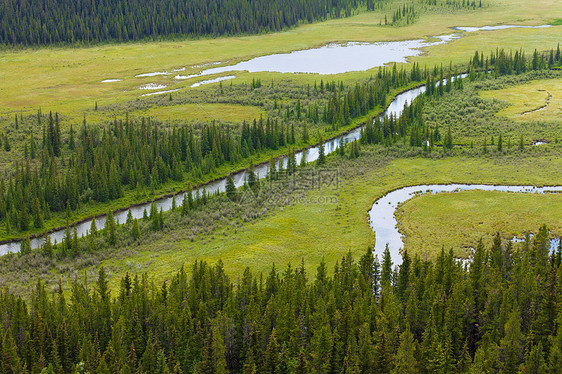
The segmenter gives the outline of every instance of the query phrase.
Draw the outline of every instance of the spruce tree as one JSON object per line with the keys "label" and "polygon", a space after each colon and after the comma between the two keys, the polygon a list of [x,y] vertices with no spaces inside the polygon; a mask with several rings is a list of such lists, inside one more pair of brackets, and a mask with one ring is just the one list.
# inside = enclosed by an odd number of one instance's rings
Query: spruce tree
{"label": "spruce tree", "polygon": [[227,197],[231,200],[234,201],[236,196],[236,189],[232,175],[233,174],[229,174],[226,180],[226,184],[225,189]]}
{"label": "spruce tree", "polygon": [[37,228],[42,228],[43,226],[43,218],[42,216],[40,204],[38,199],[37,196],[34,200],[33,205],[33,217],[34,227]]}
{"label": "spruce tree", "polygon": [[252,162],[251,161],[248,170],[248,174],[247,178],[248,186],[253,193],[257,195],[259,187],[259,182],[257,178],[254,170],[254,166]]}
{"label": "spruce tree", "polygon": [[391,285],[392,277],[392,261],[389,246],[390,245],[386,244],[385,249],[383,253],[383,259],[381,273],[381,286],[389,286]]}
{"label": "spruce tree", "polygon": [[415,374],[419,372],[417,365],[416,358],[416,350],[414,342],[414,337],[410,330],[406,329],[400,336],[400,345],[398,349],[394,359],[395,365],[392,373],[399,374]]}
{"label": "spruce tree", "polygon": [[448,131],[445,137],[444,142],[444,148],[448,149],[452,149],[453,147],[453,140],[451,130],[451,126],[449,126],[448,129]]}
{"label": "spruce tree", "polygon": [[320,139],[320,143],[318,147],[318,155],[317,164],[320,165],[324,165],[326,161],[325,156],[325,152],[324,143],[321,137]]}
{"label": "spruce tree", "polygon": [[140,232],[138,220],[134,220],[132,225],[131,234],[133,239],[136,240],[140,237]]}
{"label": "spruce tree", "polygon": [[114,246],[116,243],[116,224],[113,216],[113,212],[111,210],[107,212],[105,226],[106,238],[109,245]]}

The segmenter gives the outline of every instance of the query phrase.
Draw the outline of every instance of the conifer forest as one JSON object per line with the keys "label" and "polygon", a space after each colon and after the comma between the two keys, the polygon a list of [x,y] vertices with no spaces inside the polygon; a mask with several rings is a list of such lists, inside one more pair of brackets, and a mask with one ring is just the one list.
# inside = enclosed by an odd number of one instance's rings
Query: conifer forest
{"label": "conifer forest", "polygon": [[562,374],[562,8],[557,0],[287,0],[198,0],[6,1],[0,2],[0,358],[0,374],[129,373],[257,374],[462,373]]}

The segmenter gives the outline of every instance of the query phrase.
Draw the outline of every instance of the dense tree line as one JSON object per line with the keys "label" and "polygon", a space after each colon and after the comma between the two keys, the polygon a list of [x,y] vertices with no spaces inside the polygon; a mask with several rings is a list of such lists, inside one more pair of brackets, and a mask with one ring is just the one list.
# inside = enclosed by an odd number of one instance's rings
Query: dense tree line
{"label": "dense tree line", "polygon": [[469,63],[471,80],[475,78],[478,71],[488,72],[491,68],[496,76],[515,74],[520,74],[532,70],[536,71],[546,69],[559,68],[562,63],[562,58],[559,43],[556,49],[552,49],[546,52],[540,52],[535,49],[531,59],[526,58],[524,50],[514,51],[507,51],[500,49],[490,52],[490,56],[484,56],[484,53],[476,51]]}
{"label": "dense tree line", "polygon": [[385,24],[392,24],[403,23],[408,24],[413,23],[416,17],[416,12],[413,5],[407,7],[405,3],[403,6],[398,8],[393,14],[392,18],[390,23],[385,15]]}
{"label": "dense tree line", "polygon": [[562,366],[562,312],[560,305],[562,246],[551,254],[548,230],[543,226],[536,235],[515,248],[510,241],[503,244],[498,233],[489,249],[480,242],[469,265],[464,265],[453,258],[452,252],[442,251],[433,262],[403,254],[403,264],[394,267],[387,248],[380,262],[370,250],[356,263],[349,254],[336,263],[331,276],[324,262],[320,263],[315,275],[307,274],[302,266],[278,269],[273,265],[268,275],[255,274],[248,268],[234,280],[226,275],[221,261],[213,265],[197,261],[188,272],[183,269],[167,282],[156,286],[146,275],[124,276],[118,289],[111,290],[103,267],[94,285],[77,280],[66,294],[61,287],[51,295],[40,281],[35,285],[28,300],[4,290],[0,291],[0,373],[262,373],[527,373],[559,373]]}
{"label": "dense tree line", "polygon": [[[364,144],[382,144],[388,146],[393,144],[402,139],[409,138],[409,145],[415,147],[422,147],[430,151],[436,144],[442,140],[442,137],[438,126],[432,127],[425,123],[423,115],[423,107],[425,104],[425,100],[424,96],[419,96],[410,104],[405,105],[401,116],[396,117],[393,115],[382,117],[375,117],[373,121],[369,121],[361,131],[361,138],[360,142]],[[440,71],[436,68],[433,73],[423,72],[425,73],[418,72],[420,79],[427,75],[425,97],[439,98],[453,90],[463,90],[463,79],[450,68],[446,75],[441,67]],[[443,138],[442,144],[444,148],[449,149],[453,148],[453,141],[450,129]]]}
{"label": "dense tree line", "polygon": [[[455,90],[464,90],[463,79],[450,65],[447,71],[436,66],[430,72],[426,69],[422,71],[414,65],[410,79],[426,79],[425,95],[417,98],[409,105],[405,105],[403,115],[397,118],[391,115],[383,118],[376,118],[371,122],[367,122],[365,127],[362,131],[361,142],[365,144],[378,144],[391,145],[402,139],[409,139],[410,146],[417,147],[422,147],[427,150],[433,149],[434,145],[440,144],[445,149],[453,149],[453,138],[450,125],[446,132],[442,135],[438,125],[430,126],[424,118],[423,109],[426,102],[425,98],[436,99]],[[502,49],[498,49],[487,57],[481,52],[476,51],[469,63],[468,79],[473,81],[481,77],[492,75],[496,77],[515,74],[522,74],[528,71],[536,71],[548,69],[556,69],[562,62],[559,45],[556,50],[540,53],[535,50],[531,59],[527,59],[523,51],[508,52]],[[500,132],[498,144],[494,144],[493,135],[491,144],[501,153],[504,147]],[[519,149],[523,148],[523,138],[521,137]],[[486,144],[484,143],[484,154],[486,151]]]}
{"label": "dense tree line", "polygon": [[[158,37],[179,36],[229,35],[245,33],[255,33],[281,30],[299,23],[350,15],[352,10],[365,3],[361,0],[262,0],[194,0],[190,1],[176,0],[105,0],[101,1],[67,0],[8,0],[0,2],[0,43],[10,45],[41,45],[65,43],[94,43],[108,41],[124,41]],[[369,5],[374,8],[374,1],[368,0]]]}
{"label": "dense tree line", "polygon": [[7,222],[20,230],[27,230],[32,219],[36,228],[40,227],[44,216],[56,211],[74,210],[87,201],[106,202],[123,196],[123,188],[155,188],[171,180],[181,181],[187,173],[194,178],[210,173],[225,162],[234,162],[241,158],[241,148],[228,131],[212,124],[203,128],[199,137],[195,137],[192,128],[186,126],[168,131],[161,130],[148,119],[138,123],[127,120],[113,122],[100,133],[97,128],[84,125],[74,141],[74,129],[70,129],[69,142],[70,154],[68,158],[60,158],[60,134],[57,117],[51,115],[44,134],[42,150],[39,163],[32,168],[29,159],[16,166],[14,175],[6,181],[0,181],[0,217],[7,218]]}

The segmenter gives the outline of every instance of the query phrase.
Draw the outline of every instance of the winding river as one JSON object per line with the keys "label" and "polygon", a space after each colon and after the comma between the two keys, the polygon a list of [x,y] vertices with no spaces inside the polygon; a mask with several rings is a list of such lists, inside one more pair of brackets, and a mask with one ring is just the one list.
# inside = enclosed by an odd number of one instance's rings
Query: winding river
{"label": "winding river", "polygon": [[[398,95],[389,105],[381,116],[388,116],[392,115],[397,116],[401,114],[405,104],[410,104],[416,97],[425,92],[425,86],[421,86],[406,91]],[[358,127],[347,133],[337,138],[329,140],[324,143],[325,150],[325,154],[331,153],[337,150],[344,140],[347,143],[360,139],[362,127]],[[125,223],[129,209],[134,219],[138,219],[143,217],[144,210],[150,211],[151,201],[143,204],[114,212],[114,218],[119,223]],[[193,194],[202,193],[204,189],[208,195],[217,192],[225,192],[226,178],[223,178],[194,189]],[[308,163],[318,159],[319,151],[319,147],[316,146],[297,153],[296,155],[297,164],[300,164],[303,155]],[[21,244],[19,240],[0,245],[0,255],[11,253],[19,252]],[[90,218],[75,224],[78,236],[81,237],[87,234],[91,227],[92,218]],[[155,200],[158,210],[162,209],[164,211],[171,210],[173,197],[167,197]],[[242,186],[247,177],[247,173],[245,170],[232,174],[236,187]],[[51,241],[59,243],[63,240],[65,229],[61,229],[50,233]],[[255,171],[260,178],[264,178],[267,174],[269,167],[268,163],[256,166]],[[44,241],[44,237],[31,238],[31,245],[32,249],[39,248]],[[99,230],[105,227],[105,215],[96,216],[96,226]],[[181,205],[186,193],[182,192],[175,195],[177,206]],[[281,157],[278,161],[278,167],[282,164],[286,169],[287,163],[287,157]]]}
{"label": "winding river", "polygon": [[[461,190],[480,189],[497,191],[539,193],[550,192],[562,192],[562,186],[538,188],[533,186],[507,186],[465,185],[454,184],[450,185],[423,185],[404,188],[391,192],[375,202],[369,214],[372,228],[375,232],[376,238],[375,253],[382,253],[387,242],[391,251],[393,263],[398,265],[401,261],[400,249],[403,245],[394,215],[395,210],[399,204],[412,198],[420,191],[430,190],[434,193]],[[426,91],[425,85],[405,91],[397,96],[380,116],[399,116],[402,112],[405,104],[409,104],[418,96]],[[362,125],[337,138],[324,142],[325,154],[329,154],[335,151],[341,146],[342,142],[348,143],[360,139]],[[116,211],[113,216],[119,224],[124,223],[130,210],[134,219],[142,218],[145,210],[149,212],[152,201],[135,206]],[[194,194],[224,192],[226,184],[226,177],[209,183],[194,189]],[[320,147],[316,146],[307,149],[296,154],[296,160],[299,165],[304,156],[307,162],[317,161]],[[19,252],[21,244],[20,239],[0,245],[0,255]],[[87,235],[91,227],[92,219],[88,218],[74,225],[79,237]],[[158,199],[154,201],[158,210],[169,211],[172,207],[173,196]],[[232,175],[237,188],[242,186],[247,177],[247,172],[243,170]],[[65,229],[59,229],[50,233],[51,241],[59,243],[63,240]],[[267,174],[269,167],[268,163],[256,166],[255,171],[259,178],[264,178]],[[32,249],[39,248],[44,241],[45,236],[30,239]],[[96,226],[99,230],[105,227],[105,215],[96,216]],[[175,195],[176,205],[181,205],[185,196],[185,192],[181,192]],[[287,157],[280,157],[277,166],[287,167]]]}
{"label": "winding river", "polygon": [[471,190],[498,191],[512,193],[562,193],[562,186],[557,186],[539,187],[528,185],[496,185],[474,184],[433,184],[429,185],[420,185],[405,187],[392,191],[375,201],[369,213],[371,227],[375,233],[376,242],[375,245],[375,253],[378,254],[380,260],[385,247],[388,243],[393,265],[401,264],[402,260],[400,251],[404,245],[402,236],[398,230],[395,212],[399,205],[423,193],[430,193],[434,194],[447,192],[451,193]]}

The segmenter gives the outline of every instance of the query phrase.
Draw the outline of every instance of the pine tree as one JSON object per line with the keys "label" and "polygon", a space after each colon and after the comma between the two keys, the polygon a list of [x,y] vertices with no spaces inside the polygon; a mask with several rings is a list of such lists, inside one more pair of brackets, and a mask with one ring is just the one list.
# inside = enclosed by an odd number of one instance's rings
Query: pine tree
{"label": "pine tree", "polygon": [[520,316],[517,310],[513,310],[510,314],[509,320],[505,325],[505,335],[500,344],[500,350],[502,359],[501,368],[504,372],[516,372],[523,359],[523,348],[522,343],[523,337],[521,333],[521,323]]}
{"label": "pine tree", "polygon": [[402,254],[403,261],[399,268],[396,293],[398,297],[399,297],[404,301],[407,295],[406,294],[408,287],[409,283],[410,269],[411,261],[406,249]]}
{"label": "pine tree", "polygon": [[523,367],[525,372],[539,374],[548,374],[548,366],[547,366],[544,358],[544,354],[541,343],[533,346],[529,352],[525,360]]}
{"label": "pine tree", "polygon": [[150,335],[147,341],[146,348],[142,356],[141,363],[142,361],[142,371],[146,373],[156,373],[156,367],[157,363],[155,342],[152,336]]}
{"label": "pine tree", "polygon": [[152,230],[156,231],[160,229],[159,213],[158,212],[157,207],[155,202],[153,201],[151,204],[149,218],[151,222],[151,226]]}
{"label": "pine tree", "polygon": [[388,244],[386,244],[385,249],[383,253],[383,258],[381,276],[381,286],[384,285],[389,286],[391,285],[392,275],[392,261]]}
{"label": "pine tree", "polygon": [[317,161],[318,166],[319,165],[324,165],[326,161],[324,143],[321,137],[320,139],[320,143],[318,149],[318,153],[319,153]]}
{"label": "pine tree", "polygon": [[233,174],[229,174],[226,180],[226,186],[225,188],[227,197],[231,200],[234,201],[236,196],[236,189],[232,175]]}
{"label": "pine tree", "polygon": [[452,149],[453,147],[453,140],[451,132],[451,126],[449,126],[448,131],[445,137],[443,146],[447,149]]}
{"label": "pine tree", "polygon": [[33,206],[33,217],[34,227],[37,228],[42,228],[43,226],[43,219],[42,217],[40,203],[37,197],[34,199]]}
{"label": "pine tree", "polygon": [[74,132],[72,125],[71,125],[69,133],[69,148],[70,150],[74,150],[75,149],[75,145]]}
{"label": "pine tree", "polygon": [[132,225],[131,234],[131,235],[134,240],[137,240],[140,236],[140,232],[138,220],[134,220]]}
{"label": "pine tree", "polygon": [[304,352],[303,353],[302,349],[298,355],[298,357],[295,369],[295,374],[307,374],[309,373],[308,364]]}
{"label": "pine tree", "polygon": [[400,336],[400,345],[398,349],[394,359],[395,365],[392,373],[401,374],[414,374],[419,372],[417,365],[415,354],[415,350],[414,337],[410,330],[406,329]]}
{"label": "pine tree", "polygon": [[113,217],[113,213],[111,210],[107,212],[105,226],[106,238],[109,245],[114,246],[116,243],[116,225],[115,221]]}
{"label": "pine tree", "polygon": [[4,149],[6,152],[10,152],[11,151],[11,147],[9,139],[7,135],[5,133],[4,137],[3,146],[4,144]]}
{"label": "pine tree", "polygon": [[97,232],[97,229],[95,217],[93,219],[92,217],[91,226],[89,232],[90,235],[92,236],[96,236]]}
{"label": "pine tree", "polygon": [[268,341],[267,349],[265,355],[265,373],[272,374],[276,374],[278,371],[279,360],[278,357],[278,346],[277,339],[275,333],[275,329],[273,329]]}
{"label": "pine tree", "polygon": [[225,354],[226,350],[223,339],[218,328],[215,326],[212,336],[212,358],[214,362],[215,366],[214,374],[226,374],[226,361]]}
{"label": "pine tree", "polygon": [[248,176],[247,178],[248,186],[253,193],[257,195],[259,187],[259,182],[257,178],[254,170],[254,166],[252,162],[251,161],[248,170]]}
{"label": "pine tree", "polygon": [[[307,123],[305,121],[303,125],[302,136],[302,140],[303,144],[307,144],[309,140],[308,127]],[[294,127],[292,127],[291,132],[291,144],[294,144]]]}

